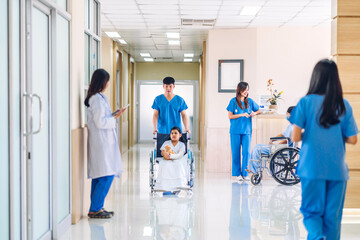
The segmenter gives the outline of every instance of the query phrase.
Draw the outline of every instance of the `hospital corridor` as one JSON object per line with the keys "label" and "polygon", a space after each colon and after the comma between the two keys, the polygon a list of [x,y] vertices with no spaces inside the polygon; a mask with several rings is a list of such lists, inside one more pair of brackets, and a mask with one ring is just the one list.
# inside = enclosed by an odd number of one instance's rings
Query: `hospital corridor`
{"label": "hospital corridor", "polygon": [[360,119],[360,1],[354,0],[0,0],[0,112],[0,204],[3,208],[0,215],[0,240],[148,240],[250,240],[360,239],[360,144],[358,138]]}

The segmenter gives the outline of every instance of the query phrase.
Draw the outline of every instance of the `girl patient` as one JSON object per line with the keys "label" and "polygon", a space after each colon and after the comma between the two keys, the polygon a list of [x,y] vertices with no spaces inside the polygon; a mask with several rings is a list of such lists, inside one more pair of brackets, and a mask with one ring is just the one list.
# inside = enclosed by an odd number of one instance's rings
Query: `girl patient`
{"label": "girl patient", "polygon": [[172,127],[170,134],[170,140],[164,142],[160,149],[164,160],[160,160],[159,164],[158,175],[156,181],[155,189],[160,190],[169,191],[173,191],[178,190],[178,188],[187,188],[187,157],[188,156],[184,155],[186,151],[185,144],[179,140],[182,136],[180,128],[176,127]]}

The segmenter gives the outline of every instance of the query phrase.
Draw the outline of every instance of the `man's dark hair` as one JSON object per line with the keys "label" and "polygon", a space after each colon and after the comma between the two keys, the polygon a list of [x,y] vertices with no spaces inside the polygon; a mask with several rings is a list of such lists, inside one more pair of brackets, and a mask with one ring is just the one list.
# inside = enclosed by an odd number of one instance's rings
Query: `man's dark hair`
{"label": "man's dark hair", "polygon": [[176,130],[181,134],[182,134],[181,131],[182,130],[178,127],[176,126],[172,128],[170,132],[171,134],[171,131]]}
{"label": "man's dark hair", "polygon": [[170,76],[166,77],[163,79],[163,84],[175,84],[175,79],[172,77],[168,77]]}
{"label": "man's dark hair", "polygon": [[295,106],[291,106],[287,109],[287,113],[291,114],[292,110],[296,107]]}

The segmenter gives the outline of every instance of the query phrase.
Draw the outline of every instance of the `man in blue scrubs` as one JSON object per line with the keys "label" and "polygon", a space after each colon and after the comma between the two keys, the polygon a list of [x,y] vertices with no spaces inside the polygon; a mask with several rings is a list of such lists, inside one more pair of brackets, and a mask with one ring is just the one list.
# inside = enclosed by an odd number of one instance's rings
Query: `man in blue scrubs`
{"label": "man in blue scrubs", "polygon": [[158,132],[164,134],[169,134],[172,128],[176,126],[181,129],[181,117],[185,127],[185,132],[190,132],[188,125],[188,120],[186,112],[187,106],[183,98],[173,93],[175,86],[175,79],[171,77],[164,77],[163,82],[164,94],[157,96],[154,100],[152,107],[154,109],[153,120],[153,133]]}

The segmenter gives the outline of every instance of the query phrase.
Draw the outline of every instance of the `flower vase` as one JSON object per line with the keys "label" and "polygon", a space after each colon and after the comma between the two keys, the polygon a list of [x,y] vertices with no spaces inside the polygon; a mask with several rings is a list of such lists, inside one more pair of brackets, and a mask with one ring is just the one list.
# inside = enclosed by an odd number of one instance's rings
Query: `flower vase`
{"label": "flower vase", "polygon": [[270,110],[274,112],[277,112],[278,108],[278,105],[270,105],[269,107],[269,111]]}

